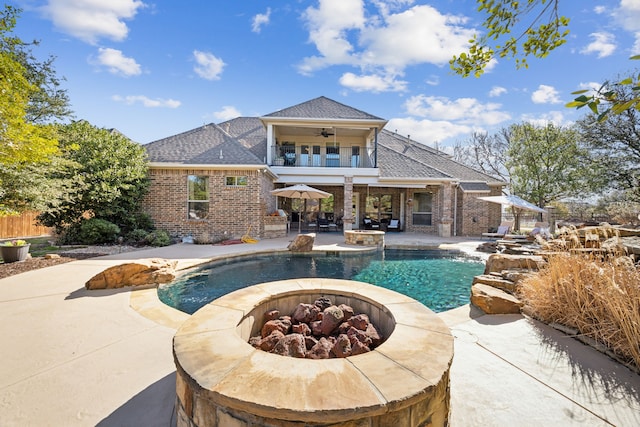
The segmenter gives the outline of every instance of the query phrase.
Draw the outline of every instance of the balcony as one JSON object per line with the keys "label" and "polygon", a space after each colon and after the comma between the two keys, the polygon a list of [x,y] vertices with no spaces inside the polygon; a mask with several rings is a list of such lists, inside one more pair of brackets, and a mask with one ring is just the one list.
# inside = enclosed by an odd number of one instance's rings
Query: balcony
{"label": "balcony", "polygon": [[301,146],[286,145],[273,147],[272,152],[272,160],[270,166],[301,167],[317,167],[356,168],[375,168],[373,160],[366,154],[364,147],[356,146],[345,147],[323,146]]}

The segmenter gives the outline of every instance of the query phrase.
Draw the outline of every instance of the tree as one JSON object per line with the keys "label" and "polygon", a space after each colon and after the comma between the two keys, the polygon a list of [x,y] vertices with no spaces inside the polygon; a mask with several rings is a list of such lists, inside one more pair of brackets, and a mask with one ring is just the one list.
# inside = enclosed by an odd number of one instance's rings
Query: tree
{"label": "tree", "polygon": [[[590,114],[576,123],[582,137],[594,156],[594,163],[592,167],[608,181],[611,188],[624,192],[630,200],[640,201],[640,112],[635,109],[628,109],[616,115],[611,115],[602,120],[595,114]],[[617,98],[628,98],[633,90],[627,86],[616,86]]]}
{"label": "tree", "polygon": [[122,229],[123,233],[130,231],[139,225],[142,199],[148,188],[146,153],[143,147],[133,142],[117,131],[95,127],[85,121],[76,121],[66,125],[57,125],[58,135],[63,156],[68,161],[53,172],[50,178],[64,184],[57,197],[50,201],[45,211],[39,215],[38,220],[45,226],[55,227],[58,232],[63,232],[80,224],[87,216],[110,221]]}
{"label": "tree", "polygon": [[53,58],[43,62],[37,62],[30,49],[35,43],[29,44],[12,35],[19,10],[7,5],[0,12],[0,216],[18,213],[23,210],[36,208],[46,195],[42,190],[44,183],[42,179],[44,170],[57,152],[57,142],[51,121],[65,117],[69,114],[67,93],[59,87],[60,83],[53,69]]}
{"label": "tree", "polygon": [[490,135],[486,132],[474,132],[471,136],[469,140],[463,143],[456,143],[454,150],[454,160],[470,166],[484,173],[495,177],[508,183],[509,179],[508,171],[505,166],[506,162],[505,156],[509,143],[509,134],[508,129],[503,129],[495,135]]}
{"label": "tree", "polygon": [[509,183],[509,193],[518,195],[543,207],[552,202],[566,197],[589,194],[603,187],[606,181],[601,174],[597,174],[589,165],[593,165],[589,151],[580,142],[576,129],[560,127],[550,124],[541,127],[526,123],[503,128],[496,135],[474,134],[470,140],[456,147],[456,157],[465,164]]}
{"label": "tree", "polygon": [[[453,57],[450,63],[451,69],[457,74],[467,77],[473,75],[480,78],[487,66],[497,58],[515,58],[517,68],[527,68],[527,56],[544,58],[552,51],[565,43],[568,35],[569,18],[559,14],[560,0],[477,0],[478,11],[487,15],[482,25],[487,30],[486,34],[471,38],[469,50]],[[573,93],[577,96],[572,102],[566,103],[566,107],[578,109],[587,106],[602,121],[607,115],[620,113],[631,108],[640,111],[640,75],[627,77],[613,83],[605,82],[596,91],[582,90]],[[618,85],[628,86],[632,89],[627,98],[619,98],[615,89]],[[640,55],[629,58],[633,60],[640,59]]]}
{"label": "tree", "polygon": [[509,171],[511,192],[531,201],[542,207],[553,201],[572,196],[589,194],[601,187],[603,182],[584,164],[591,164],[589,151],[579,143],[579,135],[575,129],[556,126],[550,123],[543,127],[537,127],[529,123],[523,123],[509,127],[510,140],[506,155],[506,167]]}
{"label": "tree", "polygon": [[5,4],[4,10],[0,12],[0,51],[6,54],[23,67],[22,74],[32,87],[29,97],[26,112],[26,120],[31,123],[45,123],[70,117],[72,113],[67,91],[61,88],[61,84],[64,79],[58,77],[54,68],[55,57],[50,56],[42,62],[38,60],[32,52],[32,48],[39,45],[39,41],[25,42],[11,34],[16,25],[17,19],[21,10]]}
{"label": "tree", "polygon": [[[467,77],[472,74],[478,78],[483,74],[488,64],[498,58],[515,58],[517,68],[527,67],[526,57],[530,55],[539,58],[544,58],[553,50],[565,43],[569,33],[568,29],[569,19],[558,14],[559,0],[524,0],[520,1],[506,0],[476,0],[478,7],[478,11],[486,13],[487,17],[482,25],[488,32],[480,38],[476,35],[470,42],[469,52],[462,53],[458,56],[454,56],[450,63],[451,68],[458,74]],[[529,24],[521,25],[522,20],[532,17]],[[517,38],[511,34],[519,34]]]}

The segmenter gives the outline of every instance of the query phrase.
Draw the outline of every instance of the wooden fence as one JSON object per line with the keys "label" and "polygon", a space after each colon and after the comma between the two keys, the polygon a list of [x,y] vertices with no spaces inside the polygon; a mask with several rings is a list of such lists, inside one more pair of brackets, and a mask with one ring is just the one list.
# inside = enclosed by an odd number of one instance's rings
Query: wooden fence
{"label": "wooden fence", "polygon": [[39,212],[26,212],[19,216],[10,216],[0,217],[0,239],[17,238],[31,237],[47,235],[50,235],[54,232],[52,228],[36,225],[36,217]]}

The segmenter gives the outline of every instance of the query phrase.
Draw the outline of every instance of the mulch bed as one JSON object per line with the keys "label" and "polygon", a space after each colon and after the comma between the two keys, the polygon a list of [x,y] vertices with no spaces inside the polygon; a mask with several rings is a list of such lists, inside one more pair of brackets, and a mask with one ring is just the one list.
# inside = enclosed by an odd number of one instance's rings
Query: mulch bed
{"label": "mulch bed", "polygon": [[45,259],[44,257],[27,258],[26,260],[12,263],[0,263],[0,279],[4,278],[29,271],[65,263],[81,259],[85,259],[103,255],[105,254],[85,253],[75,253],[71,254],[66,254],[58,258]]}

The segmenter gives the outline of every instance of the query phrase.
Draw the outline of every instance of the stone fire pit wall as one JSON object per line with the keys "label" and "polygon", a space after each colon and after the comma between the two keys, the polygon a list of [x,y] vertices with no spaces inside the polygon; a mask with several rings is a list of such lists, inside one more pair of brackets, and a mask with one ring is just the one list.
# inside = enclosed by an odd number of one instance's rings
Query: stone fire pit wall
{"label": "stone fire pit wall", "polygon": [[345,243],[349,245],[366,246],[376,246],[379,248],[384,248],[384,239],[385,233],[384,231],[370,230],[344,230]]}
{"label": "stone fire pit wall", "polygon": [[[449,410],[449,370],[453,356],[453,338],[447,326],[430,310],[420,303],[404,295],[365,283],[345,280],[308,278],[278,281],[253,286],[225,295],[197,311],[175,334],[173,347],[177,373],[176,390],[177,426],[306,426],[355,425],[447,426]],[[372,352],[341,359],[299,359],[272,354],[253,348],[247,341],[261,328],[263,314],[270,309],[278,309],[282,314],[292,312],[299,302],[311,303],[320,297],[328,297],[336,304],[347,303],[357,312],[367,314],[386,340]]]}

